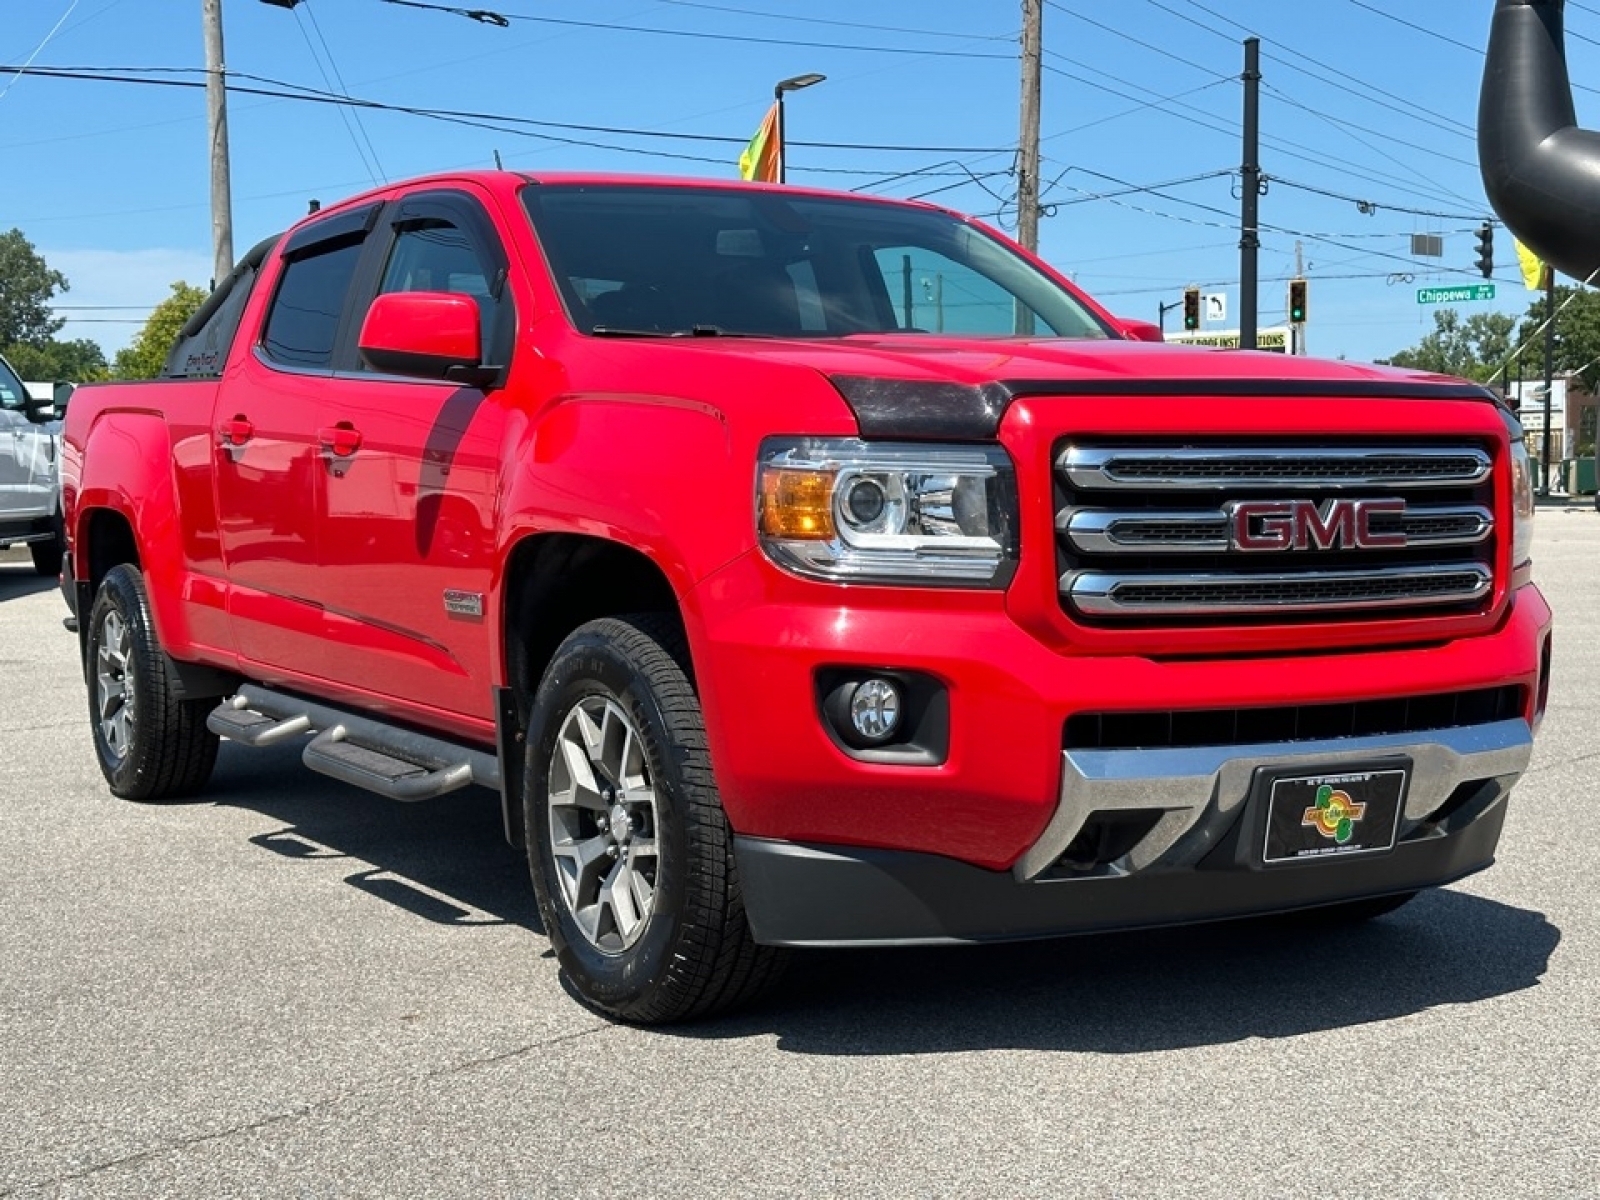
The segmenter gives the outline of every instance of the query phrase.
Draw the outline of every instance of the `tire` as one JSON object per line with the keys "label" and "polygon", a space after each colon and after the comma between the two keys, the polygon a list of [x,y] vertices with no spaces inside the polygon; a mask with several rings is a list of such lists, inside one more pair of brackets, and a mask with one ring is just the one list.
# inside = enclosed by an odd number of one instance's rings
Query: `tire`
{"label": "tire", "polygon": [[1332,929],[1360,924],[1396,911],[1416,897],[1418,892],[1413,891],[1344,902],[1285,914],[1275,919],[1302,929]]}
{"label": "tire", "polygon": [[159,801],[191,795],[204,785],[213,769],[220,740],[205,727],[212,700],[184,701],[173,696],[170,679],[151,617],[142,574],[132,565],[118,565],[105,575],[90,611],[87,650],[87,676],[92,735],[100,767],[114,796],[137,801]]}
{"label": "tire", "polygon": [[523,802],[530,870],[543,922],[566,976],[584,1002],[609,1015],[639,1024],[660,1024],[710,1016],[749,1002],[777,979],[783,952],[754,944],[746,920],[728,823],[718,798],[682,630],[670,619],[648,614],[596,620],[577,629],[559,646],[536,692],[530,717]]}
{"label": "tire", "polygon": [[29,547],[35,571],[40,575],[54,578],[60,575],[63,563],[64,543],[61,534],[61,521],[58,513],[55,524],[55,533],[49,540],[32,542]]}

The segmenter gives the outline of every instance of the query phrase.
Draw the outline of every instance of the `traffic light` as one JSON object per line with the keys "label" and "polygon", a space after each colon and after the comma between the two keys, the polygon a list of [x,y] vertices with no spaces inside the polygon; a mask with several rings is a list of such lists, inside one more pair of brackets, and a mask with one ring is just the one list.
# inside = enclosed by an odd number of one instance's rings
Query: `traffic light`
{"label": "traffic light", "polygon": [[1308,281],[1303,278],[1294,278],[1288,284],[1288,315],[1290,324],[1304,324],[1307,319],[1307,311]]}
{"label": "traffic light", "polygon": [[1201,294],[1198,287],[1188,287],[1184,293],[1184,327],[1186,331],[1198,331],[1201,327]]}
{"label": "traffic light", "polygon": [[1478,247],[1478,256],[1476,264],[1484,279],[1492,278],[1494,273],[1494,231],[1491,223],[1485,222],[1477,233]]}

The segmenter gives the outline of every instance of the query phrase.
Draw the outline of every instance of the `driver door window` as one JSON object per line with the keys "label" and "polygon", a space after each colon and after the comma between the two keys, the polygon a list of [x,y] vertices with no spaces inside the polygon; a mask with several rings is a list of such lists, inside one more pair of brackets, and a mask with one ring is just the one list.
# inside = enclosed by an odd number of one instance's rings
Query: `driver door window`
{"label": "driver door window", "polygon": [[474,299],[478,307],[483,350],[486,361],[504,362],[503,356],[497,356],[494,344],[497,304],[491,292],[490,273],[465,231],[440,218],[426,218],[409,224],[398,230],[379,290],[380,294],[411,292],[443,292],[463,294]]}

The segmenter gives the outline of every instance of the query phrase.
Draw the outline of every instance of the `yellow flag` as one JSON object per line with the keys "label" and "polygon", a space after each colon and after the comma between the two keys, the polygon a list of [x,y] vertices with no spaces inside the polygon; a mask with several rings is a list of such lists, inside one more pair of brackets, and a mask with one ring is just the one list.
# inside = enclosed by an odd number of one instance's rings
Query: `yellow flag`
{"label": "yellow flag", "polygon": [[779,164],[782,151],[778,126],[778,107],[776,102],[769,110],[757,131],[739,158],[740,179],[767,182],[779,182]]}
{"label": "yellow flag", "polygon": [[1543,291],[1547,285],[1548,278],[1546,272],[1550,270],[1549,266],[1541,261],[1535,254],[1518,240],[1514,239],[1514,244],[1525,285],[1529,291]]}

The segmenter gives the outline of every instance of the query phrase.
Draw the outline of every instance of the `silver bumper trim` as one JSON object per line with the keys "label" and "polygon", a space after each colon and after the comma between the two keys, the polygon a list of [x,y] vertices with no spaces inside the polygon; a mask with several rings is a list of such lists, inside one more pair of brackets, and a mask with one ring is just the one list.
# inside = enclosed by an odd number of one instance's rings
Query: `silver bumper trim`
{"label": "silver bumper trim", "polygon": [[1263,767],[1313,770],[1395,754],[1409,755],[1413,764],[1404,818],[1415,823],[1437,810],[1463,781],[1522,774],[1532,754],[1532,731],[1525,720],[1513,719],[1484,725],[1395,735],[1253,745],[1141,750],[1073,750],[1064,752],[1058,810],[1039,838],[1012,869],[1019,881],[1033,879],[1056,863],[1095,812],[1138,809],[1163,811],[1165,815],[1120,864],[1125,874],[1141,870],[1166,857],[1165,866],[1193,865],[1216,840],[1201,838],[1178,855],[1169,855],[1179,841],[1202,824],[1210,824],[1219,837],[1248,796],[1255,771]]}

